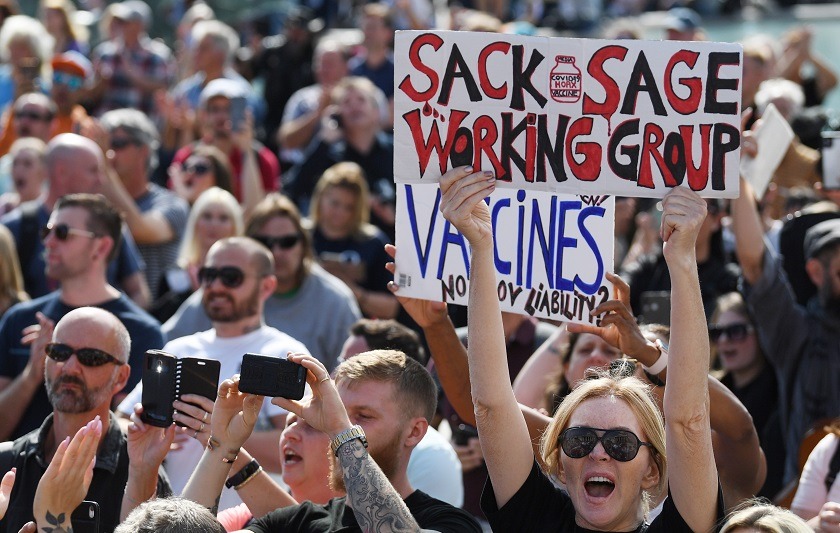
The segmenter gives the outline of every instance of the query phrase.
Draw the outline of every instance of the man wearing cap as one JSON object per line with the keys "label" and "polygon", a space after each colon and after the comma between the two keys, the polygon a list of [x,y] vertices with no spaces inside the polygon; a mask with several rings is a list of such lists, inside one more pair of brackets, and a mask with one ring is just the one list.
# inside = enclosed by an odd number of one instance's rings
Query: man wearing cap
{"label": "man wearing cap", "polygon": [[98,102],[96,116],[110,110],[124,108],[134,108],[149,114],[154,111],[153,93],[157,90],[167,88],[173,81],[176,69],[171,50],[161,42],[151,40],[145,31],[152,19],[151,9],[145,2],[138,0],[128,0],[113,5],[113,19],[118,34],[118,38],[101,43],[93,52],[93,59],[96,82],[91,91],[91,97]]}
{"label": "man wearing cap", "polygon": [[[268,192],[277,190],[280,172],[279,162],[273,153],[253,138],[253,117],[249,116],[239,122],[237,129],[233,123],[232,107],[235,99],[246,99],[251,96],[250,85],[237,80],[218,78],[208,83],[201,92],[199,100],[198,126],[203,133],[200,143],[213,145],[227,155],[230,160],[234,175],[233,192],[239,201],[248,206],[256,205]],[[181,148],[174,156],[173,163],[179,165],[189,158],[195,145],[188,145]]]}
{"label": "man wearing cap", "polygon": [[760,343],[768,360],[775,368],[779,378],[781,419],[786,448],[785,480],[789,480],[798,474],[797,464],[800,441],[813,424],[821,419],[840,415],[840,218],[821,222],[807,231],[804,242],[805,268],[811,281],[817,288],[817,293],[804,307],[797,303],[780,259],[763,239],[763,228],[751,187],[741,179],[741,196],[732,202],[732,217],[737,253],[743,272],[745,297],[753,317]]}
{"label": "man wearing cap", "polygon": [[675,7],[670,10],[665,20],[666,40],[683,41],[697,41],[706,40],[701,27],[701,19],[698,13],[689,8],[681,7]]}

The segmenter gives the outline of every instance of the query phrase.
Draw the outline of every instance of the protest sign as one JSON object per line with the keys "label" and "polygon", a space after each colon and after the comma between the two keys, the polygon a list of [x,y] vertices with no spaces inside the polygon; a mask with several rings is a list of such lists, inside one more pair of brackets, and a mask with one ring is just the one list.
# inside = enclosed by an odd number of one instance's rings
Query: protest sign
{"label": "protest sign", "polygon": [[447,169],[466,164],[495,173],[501,187],[579,194],[661,197],[671,188],[684,184],[706,197],[737,197],[739,181],[742,46],[728,43],[572,39],[517,36],[488,33],[403,31],[395,35],[395,178],[398,183],[435,182]]}
{"label": "protest sign", "polygon": [[[502,310],[544,318],[590,324],[599,321],[589,313],[597,306],[611,297],[612,289],[604,274],[613,270],[613,248],[614,198],[605,196],[576,196],[509,188],[495,190],[488,199],[494,231],[494,261],[498,278],[497,292]],[[397,249],[395,281],[401,295],[466,305],[468,300],[470,263],[469,243],[440,213],[440,189],[436,183],[420,184],[398,184],[397,189],[396,239]]]}
{"label": "protest sign", "polygon": [[741,173],[752,186],[757,199],[762,199],[775,172],[787,152],[790,145],[794,138],[794,132],[774,104],[770,103],[762,115],[762,119],[754,133],[758,149],[758,153],[756,159],[746,156],[741,159],[740,168]]}

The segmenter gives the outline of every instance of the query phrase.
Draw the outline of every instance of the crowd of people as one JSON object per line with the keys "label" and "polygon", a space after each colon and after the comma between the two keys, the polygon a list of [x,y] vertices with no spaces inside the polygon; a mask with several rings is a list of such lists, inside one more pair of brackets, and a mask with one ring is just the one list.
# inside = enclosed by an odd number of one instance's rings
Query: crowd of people
{"label": "crowd of people", "polygon": [[[468,308],[405,297],[393,282],[396,203],[393,126],[395,29],[439,29],[440,7],[427,0],[359,3],[305,1],[235,30],[202,1],[173,1],[173,40],[153,39],[148,32],[166,18],[141,0],[114,2],[40,0],[35,18],[21,13],[14,0],[0,0],[0,436],[0,532],[71,531],[82,501],[98,503],[100,531],[500,531],[840,531],[840,193],[821,184],[821,132],[832,125],[822,103],[839,81],[829,63],[812,49],[813,31],[800,27],[783,36],[754,36],[743,42],[742,155],[760,152],[754,131],[771,103],[797,134],[760,199],[742,177],[740,197],[730,201],[705,199],[679,186],[660,200],[616,198],[614,298],[595,308],[599,326],[552,322],[501,311],[495,289],[491,219],[484,199],[497,187],[488,169],[453,167],[440,180],[442,214],[471,244],[470,298]],[[539,25],[591,35],[604,15],[632,15],[661,6],[654,2],[476,2],[449,6],[447,28],[529,34]],[[175,400],[172,426],[157,427],[144,415],[142,378],[148,349],[220,362],[217,398],[186,394]],[[263,397],[239,391],[242,356],[248,352],[284,358],[306,369],[306,393],[301,400]],[[704,40],[699,14],[739,9],[740,2],[698,2],[670,10],[664,20],[667,39]],[[597,28],[608,39],[639,38],[638,26],[624,19]],[[655,314],[651,300],[671,306]]]}

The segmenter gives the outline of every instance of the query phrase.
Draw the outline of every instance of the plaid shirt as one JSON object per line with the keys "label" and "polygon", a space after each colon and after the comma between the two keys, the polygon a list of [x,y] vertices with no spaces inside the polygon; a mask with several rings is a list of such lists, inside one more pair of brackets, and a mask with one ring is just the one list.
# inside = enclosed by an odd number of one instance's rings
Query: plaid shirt
{"label": "plaid shirt", "polygon": [[169,85],[173,82],[176,70],[176,66],[170,49],[164,44],[146,37],[140,40],[139,47],[132,49],[125,49],[123,44],[116,41],[106,41],[99,45],[94,52],[94,66],[98,75],[106,80],[107,87],[96,114],[100,115],[110,110],[124,108],[134,108],[151,115],[154,108],[152,92],[145,92],[134,86],[127,72],[132,70],[145,79],[157,81]]}

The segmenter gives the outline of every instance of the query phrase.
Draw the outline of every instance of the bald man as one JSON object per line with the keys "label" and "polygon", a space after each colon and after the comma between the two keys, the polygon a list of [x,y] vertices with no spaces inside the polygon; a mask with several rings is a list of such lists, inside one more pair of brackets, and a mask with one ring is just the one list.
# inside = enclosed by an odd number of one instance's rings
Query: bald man
{"label": "bald man", "polygon": [[[284,358],[289,352],[310,353],[303,344],[286,334],[266,325],[263,317],[264,303],[275,292],[274,257],[263,245],[248,237],[234,237],[218,241],[208,251],[204,264],[198,275],[201,284],[202,304],[212,323],[212,329],[176,339],[166,344],[163,350],[184,357],[197,357],[221,361],[221,379],[240,373],[242,354],[249,352]],[[248,451],[261,462],[265,470],[280,472],[280,461],[277,445],[281,431],[285,426],[286,411],[272,404],[266,399],[261,409],[262,431],[256,431],[246,443]],[[174,490],[180,493],[199,460],[209,436],[209,429],[204,424],[187,432],[189,437],[178,450],[169,454],[166,468]],[[142,382],[118,407],[119,412],[127,417],[142,396]],[[225,489],[218,509],[224,509],[242,503],[233,489]],[[200,413],[196,418],[200,420],[206,417]]]}
{"label": "bald man", "polygon": [[[50,140],[47,150],[47,166],[49,187],[41,199],[21,206],[0,218],[0,222],[8,227],[15,239],[20,259],[26,292],[33,298],[42,297],[58,287],[56,280],[49,280],[45,273],[44,248],[39,232],[47,222],[57,200],[66,194],[99,192],[104,178],[103,171],[104,157],[100,148],[93,140],[74,134],[61,134]],[[142,272],[143,266],[141,256],[129,232],[125,230],[117,256],[108,266],[108,279],[111,284],[120,289],[144,309],[150,301],[149,289]]]}
{"label": "bald man", "polygon": [[102,422],[102,430],[93,477],[86,499],[99,502],[101,512],[101,531],[112,531],[120,521],[120,512],[123,502],[124,487],[143,484],[140,478],[147,475],[152,481],[155,493],[163,496],[170,492],[165,477],[161,477],[154,465],[139,468],[145,458],[139,447],[130,445],[110,411],[111,399],[122,390],[128,381],[131,370],[127,364],[131,343],[128,330],[116,316],[102,309],[91,307],[82,307],[68,312],[56,325],[50,336],[45,328],[33,344],[46,353],[44,372],[47,393],[53,410],[39,428],[13,441],[0,444],[0,469],[17,468],[17,475],[8,511],[0,524],[0,533],[17,532],[27,521],[32,520],[32,504],[37,486],[58,446],[66,437],[71,437],[83,426],[98,416]]}
{"label": "bald man", "polygon": [[134,372],[123,384],[126,390],[118,393],[117,402],[140,380],[145,350],[159,348],[164,344],[160,324],[109,283],[106,278],[107,265],[113,257],[121,240],[122,220],[119,212],[101,195],[75,194],[60,198],[44,227],[44,252],[47,276],[62,283],[58,290],[39,298],[12,306],[0,320],[0,439],[14,439],[38,427],[52,409],[44,384],[44,352],[36,347],[35,341],[41,333],[49,332],[51,325],[76,308],[86,306],[100,307],[116,315],[129,331],[134,342],[128,361]]}

